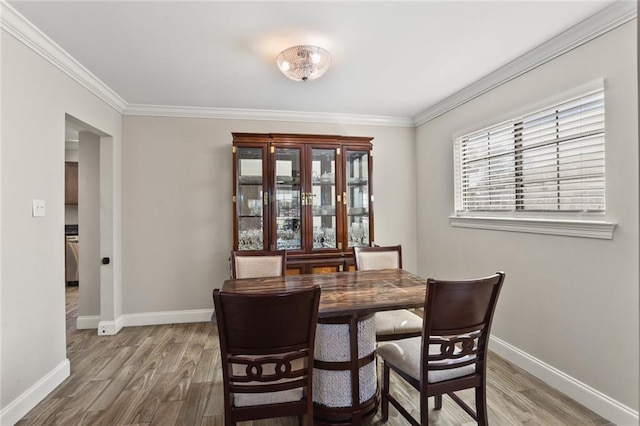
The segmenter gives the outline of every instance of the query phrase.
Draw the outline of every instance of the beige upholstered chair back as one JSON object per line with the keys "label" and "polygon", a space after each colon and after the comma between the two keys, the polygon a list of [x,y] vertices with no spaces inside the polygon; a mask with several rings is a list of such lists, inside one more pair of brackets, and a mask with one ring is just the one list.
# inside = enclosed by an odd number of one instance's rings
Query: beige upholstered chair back
{"label": "beige upholstered chair back", "polygon": [[248,253],[232,252],[232,278],[240,279],[245,278],[275,277],[284,275],[286,268],[286,251],[278,251],[276,252],[262,252],[258,253],[254,252]]}
{"label": "beige upholstered chair back", "polygon": [[401,250],[401,246],[378,247],[357,247],[354,249],[355,253],[356,268],[360,271],[386,269],[402,269]]}

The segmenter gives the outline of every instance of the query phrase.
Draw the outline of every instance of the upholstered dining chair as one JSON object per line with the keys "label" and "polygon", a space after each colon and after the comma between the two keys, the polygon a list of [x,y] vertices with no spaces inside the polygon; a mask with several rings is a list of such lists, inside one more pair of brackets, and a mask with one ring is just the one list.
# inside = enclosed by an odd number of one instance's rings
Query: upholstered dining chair
{"label": "upholstered dining chair", "polygon": [[[285,276],[287,258],[285,249],[278,251],[231,251],[230,260],[230,275],[232,279],[270,277]],[[211,317],[211,323],[216,325],[217,319],[215,309]]]}
{"label": "upholstered dining chair", "polygon": [[[428,425],[428,398],[435,396],[435,409],[442,409],[442,394],[447,394],[459,405],[480,425],[488,425],[486,398],[486,378],[487,348],[493,315],[505,274],[500,272],[485,278],[462,281],[450,281],[428,280],[425,302],[425,315],[422,337],[383,343],[379,345],[377,351],[383,362],[382,421],[388,420],[390,402],[413,426]],[[420,422],[416,421],[409,413],[390,393],[390,370],[394,371],[420,393]],[[475,389],[475,411],[459,398],[454,392],[470,388]]]}
{"label": "upholstered dining chair", "polygon": [[[402,310],[383,311],[375,313],[376,333],[376,338],[377,342],[421,336],[422,330],[422,318],[409,310],[404,309]],[[367,270],[390,269],[402,269],[402,260],[401,245],[391,246],[355,247],[354,250],[356,269],[363,271]]]}
{"label": "upholstered dining chair", "polygon": [[262,293],[240,294],[226,293],[216,289],[213,294],[215,309],[218,315],[218,325],[223,375],[224,399],[224,425],[233,425],[237,422],[288,416],[299,416],[309,426],[313,424],[312,376],[315,335],[321,287],[315,286],[307,289],[278,293]]}
{"label": "upholstered dining chair", "polygon": [[280,276],[285,275],[287,258],[285,249],[278,251],[231,251],[231,279],[268,277]]}

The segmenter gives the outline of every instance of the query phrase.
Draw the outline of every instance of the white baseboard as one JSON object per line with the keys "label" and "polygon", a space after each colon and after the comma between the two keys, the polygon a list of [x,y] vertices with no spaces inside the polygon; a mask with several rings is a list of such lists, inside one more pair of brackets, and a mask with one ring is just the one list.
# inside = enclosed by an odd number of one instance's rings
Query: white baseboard
{"label": "white baseboard", "polygon": [[213,309],[199,309],[197,310],[169,311],[159,312],[153,312],[133,314],[124,314],[124,326],[140,326],[164,324],[203,322],[211,321]]}
{"label": "white baseboard", "polygon": [[97,329],[100,322],[100,315],[94,315],[92,316],[78,316],[76,320],[76,329]]}
{"label": "white baseboard", "polygon": [[197,310],[169,311],[159,312],[152,312],[133,314],[124,314],[114,321],[100,321],[99,316],[79,316],[76,323],[77,329],[98,329],[98,335],[115,335],[118,331],[124,327],[169,324],[201,322],[212,322],[213,309],[199,309]]}
{"label": "white baseboard", "polygon": [[114,335],[123,328],[124,324],[122,316],[120,316],[114,321],[100,321],[98,324],[98,335]]}
{"label": "white baseboard", "polygon": [[496,337],[490,336],[490,349],[499,355],[540,379],[601,416],[619,426],[639,425],[639,413],[595,389],[581,382],[548,364]]}
{"label": "white baseboard", "polygon": [[70,375],[70,363],[67,358],[57,366],[3,409],[0,412],[0,425],[14,425],[41,401]]}

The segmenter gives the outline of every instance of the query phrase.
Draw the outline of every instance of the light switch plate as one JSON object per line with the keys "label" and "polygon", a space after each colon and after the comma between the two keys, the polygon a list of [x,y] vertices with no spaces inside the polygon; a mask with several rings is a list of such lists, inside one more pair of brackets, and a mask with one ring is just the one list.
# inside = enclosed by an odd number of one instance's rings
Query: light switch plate
{"label": "light switch plate", "polygon": [[35,217],[44,217],[45,215],[45,201],[43,200],[38,200],[34,199],[32,203],[32,216]]}

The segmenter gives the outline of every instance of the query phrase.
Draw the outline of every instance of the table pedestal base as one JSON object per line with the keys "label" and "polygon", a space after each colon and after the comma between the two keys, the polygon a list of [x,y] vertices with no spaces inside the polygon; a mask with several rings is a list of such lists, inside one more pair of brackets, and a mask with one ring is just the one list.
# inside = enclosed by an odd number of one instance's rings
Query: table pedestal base
{"label": "table pedestal base", "polygon": [[379,402],[379,392],[377,381],[375,355],[375,322],[373,313],[359,316],[355,315],[332,318],[319,318],[316,333],[313,380],[314,418],[316,424],[336,425],[343,424],[361,424],[362,420],[375,415]]}

